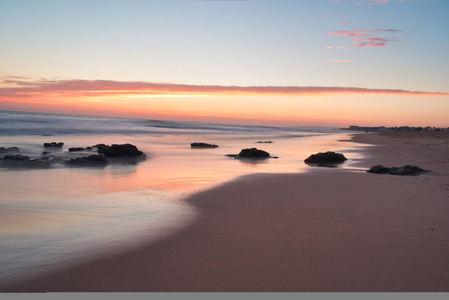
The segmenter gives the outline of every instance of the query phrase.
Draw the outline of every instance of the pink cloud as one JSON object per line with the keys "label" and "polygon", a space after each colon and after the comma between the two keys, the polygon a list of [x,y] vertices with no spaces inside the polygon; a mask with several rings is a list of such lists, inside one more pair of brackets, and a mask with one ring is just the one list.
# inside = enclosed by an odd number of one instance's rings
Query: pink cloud
{"label": "pink cloud", "polygon": [[[192,95],[277,95],[290,96],[313,95],[344,94],[376,94],[397,95],[420,96],[449,96],[449,93],[413,91],[397,89],[379,89],[348,87],[293,86],[232,86],[210,85],[195,85],[164,83],[142,82],[127,82],[107,80],[81,80],[77,79],[65,80],[50,80],[46,79],[34,80],[15,80],[5,79],[1,81],[0,86],[5,85],[8,87],[0,87],[0,103],[3,98],[20,98],[47,97],[51,96],[71,98],[84,97],[88,97],[92,98],[105,96],[109,97],[118,96],[138,96],[163,95],[167,96]],[[333,62],[350,62],[345,60],[336,60]]]}
{"label": "pink cloud", "polygon": [[[358,0],[354,0],[354,4],[358,6],[364,4],[365,2],[369,5],[380,5],[384,4],[388,2],[390,2],[390,0]],[[406,1],[404,0],[397,0],[400,2]]]}
{"label": "pink cloud", "polygon": [[382,38],[368,38],[356,44],[356,47],[363,47],[367,46],[372,47],[382,47],[387,45],[387,42],[390,42],[395,40],[391,40]]}
{"label": "pink cloud", "polygon": [[370,2],[370,3],[379,5],[389,2],[389,0],[369,0]]}
{"label": "pink cloud", "polygon": [[358,38],[353,40],[354,44],[358,47],[381,47],[386,46],[388,42],[398,41],[393,38],[385,38],[377,37],[376,34],[387,33],[394,33],[401,32],[400,30],[392,29],[375,29],[373,30],[361,30],[339,31],[333,31],[328,33],[331,35],[338,35],[351,37]]}
{"label": "pink cloud", "polygon": [[330,46],[326,46],[323,48],[327,49],[331,49],[344,50],[348,50],[349,48],[345,46],[336,46],[338,47]]}
{"label": "pink cloud", "polygon": [[354,37],[371,37],[374,35],[372,34],[381,33],[396,33],[401,31],[402,30],[390,29],[376,29],[372,30],[361,30],[341,31],[333,31],[328,33],[331,35],[340,35]]}
{"label": "pink cloud", "polygon": [[339,35],[355,37],[367,37],[371,36],[370,34],[370,30],[354,30],[350,31],[333,31],[328,33],[331,35]]}

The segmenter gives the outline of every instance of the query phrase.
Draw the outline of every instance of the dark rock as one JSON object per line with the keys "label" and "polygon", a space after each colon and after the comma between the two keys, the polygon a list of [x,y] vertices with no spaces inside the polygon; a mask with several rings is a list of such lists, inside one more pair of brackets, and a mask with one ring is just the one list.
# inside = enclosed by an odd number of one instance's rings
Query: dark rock
{"label": "dark rock", "polygon": [[48,168],[52,165],[51,164],[48,160],[48,158],[32,159],[29,157],[25,155],[7,155],[1,159],[0,160],[0,166],[8,168]]}
{"label": "dark rock", "polygon": [[258,143],[274,143],[271,141],[257,141],[259,142],[255,142]]}
{"label": "dark rock", "polygon": [[112,158],[112,157],[117,158],[133,157],[138,156],[145,156],[145,154],[139,150],[138,151],[137,147],[133,145],[128,143],[129,144],[114,144],[110,146],[102,144],[96,144],[98,145],[94,146],[98,148],[98,153],[103,154],[107,157]]}
{"label": "dark rock", "polygon": [[393,175],[408,176],[413,176],[421,174],[421,173],[430,172],[429,170],[425,170],[419,167],[410,165],[406,165],[402,167],[392,167],[390,170],[389,174]]}
{"label": "dark rock", "polygon": [[107,158],[104,154],[96,154],[92,155],[80,157],[79,157],[68,160],[64,162],[67,166],[76,167],[100,167],[105,166],[109,164],[109,160]]}
{"label": "dark rock", "polygon": [[42,145],[46,148],[63,148],[61,147],[65,144],[61,142],[52,142],[50,143],[45,143]]}
{"label": "dark rock", "polygon": [[191,146],[191,148],[217,148],[220,146],[213,144],[201,143],[195,142],[190,144]]}
{"label": "dark rock", "polygon": [[391,169],[382,165],[377,165],[372,167],[368,170],[366,172],[370,173],[381,174],[385,174],[390,173]]}
{"label": "dark rock", "polygon": [[[225,156],[237,159],[264,159],[271,158],[270,154],[268,152],[254,148],[249,148],[245,149],[242,149],[239,154],[229,154],[225,155]],[[273,157],[276,158],[278,157]]]}
{"label": "dark rock", "polygon": [[6,167],[19,166],[27,164],[30,160],[29,156],[18,154],[20,155],[6,155],[6,156],[2,158],[2,165]]}
{"label": "dark rock", "polygon": [[18,152],[21,150],[17,147],[10,147],[6,148],[4,147],[0,147],[0,153],[5,153]]}
{"label": "dark rock", "polygon": [[406,165],[402,167],[390,167],[392,168],[385,167],[381,165],[377,165],[372,167],[368,170],[365,172],[371,173],[382,174],[386,174],[404,176],[413,176],[418,175],[422,173],[428,172],[432,172],[429,170],[425,170],[419,167],[410,165]]}
{"label": "dark rock", "polygon": [[86,150],[86,148],[82,147],[71,147],[73,148],[69,148],[68,151],[71,152],[77,152]]}
{"label": "dark rock", "polygon": [[96,149],[100,149],[108,147],[110,147],[104,144],[97,144],[91,147],[93,147],[98,148]]}
{"label": "dark rock", "polygon": [[337,164],[341,163],[347,160],[347,158],[342,154],[329,151],[324,153],[320,152],[321,153],[313,154],[303,161],[308,164],[316,164],[319,166],[325,166]]}
{"label": "dark rock", "polygon": [[270,154],[268,152],[254,148],[248,148],[246,149],[242,149],[238,155],[239,158],[269,158],[270,156]]}

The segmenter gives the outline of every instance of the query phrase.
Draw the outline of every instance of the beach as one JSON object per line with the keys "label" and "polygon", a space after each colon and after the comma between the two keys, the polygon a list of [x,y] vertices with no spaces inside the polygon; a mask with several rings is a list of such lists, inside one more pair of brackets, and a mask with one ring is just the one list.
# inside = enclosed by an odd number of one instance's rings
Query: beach
{"label": "beach", "polygon": [[[388,134],[357,134],[351,139],[364,148],[362,157],[355,162],[360,169],[310,168],[306,173],[274,174],[269,173],[245,175],[208,190],[197,193],[183,200],[198,212],[194,221],[158,242],[141,243],[127,250],[92,259],[81,260],[77,263],[2,287],[2,292],[438,292],[447,292],[449,288],[449,239],[449,225],[448,146],[449,136],[447,132],[417,132]],[[377,164],[388,166],[416,165],[433,172],[417,176],[401,176],[370,174],[362,170]]]}

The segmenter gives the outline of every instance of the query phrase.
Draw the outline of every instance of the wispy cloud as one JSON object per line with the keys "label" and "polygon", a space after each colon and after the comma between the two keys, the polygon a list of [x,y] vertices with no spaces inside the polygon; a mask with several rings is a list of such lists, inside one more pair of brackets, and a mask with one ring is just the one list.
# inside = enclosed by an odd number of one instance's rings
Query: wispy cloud
{"label": "wispy cloud", "polygon": [[[380,5],[384,4],[388,2],[390,2],[390,0],[353,0],[355,5],[361,5],[367,3],[365,4],[372,5]],[[405,0],[396,0],[399,2],[403,2],[407,0]]]}
{"label": "wispy cloud", "polygon": [[370,37],[378,33],[394,33],[401,32],[401,30],[391,29],[376,29],[372,30],[360,30],[340,31],[333,31],[328,33],[331,35],[340,35],[354,37]]}
{"label": "wispy cloud", "polygon": [[349,48],[345,46],[335,46],[337,47],[333,46],[326,46],[323,48],[328,49],[335,49],[344,50],[348,50]]}
{"label": "wispy cloud", "polygon": [[[381,89],[350,87],[289,86],[232,86],[210,85],[193,85],[166,83],[140,82],[127,82],[107,80],[81,80],[77,79],[63,80],[51,80],[47,79],[33,80],[15,79],[5,78],[1,80],[0,89],[0,99],[5,98],[63,97],[67,98],[98,97],[135,97],[158,96],[167,96],[180,97],[184,96],[233,95],[249,96],[255,95],[305,96],[316,95],[349,94],[377,94],[394,95],[417,96],[441,96],[448,97],[449,93],[435,92],[415,91],[396,89]],[[334,62],[349,62],[344,60],[337,60]]]}
{"label": "wispy cloud", "polygon": [[361,41],[356,44],[356,47],[363,47],[367,46],[372,47],[382,47],[387,45],[387,43],[393,41],[388,39],[382,38],[368,38],[366,39]]}
{"label": "wispy cloud", "polygon": [[394,34],[402,31],[401,30],[393,29],[375,29],[373,30],[361,30],[339,31],[333,31],[328,33],[331,35],[338,35],[345,36],[353,38],[353,42],[356,47],[381,47],[385,46],[390,42],[397,42],[398,40],[394,38],[388,37],[380,37],[376,35],[381,34],[389,33]]}
{"label": "wispy cloud", "polygon": [[369,3],[374,4],[380,5],[385,3],[390,1],[388,0],[369,0]]}

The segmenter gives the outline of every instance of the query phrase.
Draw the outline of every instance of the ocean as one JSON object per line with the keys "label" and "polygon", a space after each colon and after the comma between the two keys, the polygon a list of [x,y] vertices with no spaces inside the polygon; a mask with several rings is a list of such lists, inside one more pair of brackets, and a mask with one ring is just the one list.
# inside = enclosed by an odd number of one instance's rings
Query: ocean
{"label": "ocean", "polygon": [[[19,147],[19,153],[34,158],[42,157],[44,150],[43,143],[63,142],[64,146],[45,155],[68,159],[81,155],[66,151],[71,147],[84,147],[100,144],[108,145],[130,143],[146,154],[146,160],[133,163],[112,163],[104,167],[86,167],[70,168],[61,163],[56,163],[49,168],[0,168],[0,281],[5,283],[24,275],[38,272],[44,273],[87,258],[91,256],[108,255],[139,243],[164,239],[195,220],[195,210],[183,201],[190,195],[244,175],[256,173],[294,173],[305,172],[313,168],[304,164],[303,160],[313,153],[328,151],[342,152],[350,160],[339,168],[356,168],[351,162],[361,157],[356,145],[348,141],[348,132],[325,127],[286,127],[258,126],[136,119],[4,111],[0,111],[0,147]],[[226,154],[236,154],[245,148],[256,148],[264,150],[277,157],[264,160],[252,161],[229,158]],[[192,149],[189,145],[194,142],[217,144],[219,148],[209,149]],[[0,158],[7,154],[0,152]]]}

